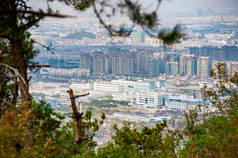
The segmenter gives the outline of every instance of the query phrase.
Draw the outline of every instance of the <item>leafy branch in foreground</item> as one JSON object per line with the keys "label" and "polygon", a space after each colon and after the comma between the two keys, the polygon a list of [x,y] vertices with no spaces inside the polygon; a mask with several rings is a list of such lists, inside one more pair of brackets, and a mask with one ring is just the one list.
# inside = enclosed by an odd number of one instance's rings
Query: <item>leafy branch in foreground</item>
{"label": "leafy branch in foreground", "polygon": [[[211,77],[216,81],[213,87],[204,86],[203,90],[204,101],[211,104],[207,106],[201,105],[191,110],[185,114],[187,123],[184,133],[187,139],[184,144],[184,148],[180,152],[180,157],[219,157],[223,158],[228,157],[238,157],[238,134],[237,136],[238,126],[238,75],[237,71],[234,75],[228,75],[226,71],[224,62],[217,65],[217,69],[211,71]],[[209,109],[213,108],[213,110]]]}
{"label": "leafy branch in foreground", "polygon": [[[34,26],[38,26],[40,20],[44,19],[46,17],[67,18],[72,16],[63,15],[59,13],[54,11],[50,7],[46,12],[41,9],[37,10],[33,10],[29,5],[26,0],[1,0],[0,13],[1,13],[0,20],[0,62],[16,69],[22,78],[17,86],[19,87],[19,97],[17,94],[17,101],[30,102],[31,100],[31,96],[29,92],[29,83],[30,79],[28,75],[28,70],[34,70],[40,66],[32,60],[39,52],[32,47],[35,42],[31,37],[31,35],[28,30]],[[1,100],[8,99],[10,98],[4,98],[1,96]],[[15,101],[10,103],[16,104]],[[29,108],[31,105],[29,103]],[[23,81],[25,82],[23,85]]]}
{"label": "leafy branch in foreground", "polygon": [[[153,128],[144,127],[141,131],[132,128],[130,123],[125,122],[123,127],[119,129],[116,125],[114,126],[115,134],[112,138],[112,142],[110,142],[104,147],[99,149],[96,154],[92,155],[92,154],[85,156],[88,157],[96,157],[100,158],[103,157],[108,158],[131,157],[137,158],[142,157],[176,157],[176,149],[178,145],[179,141],[181,137],[180,133],[177,131],[169,131],[165,132],[166,122],[159,123]],[[77,156],[80,157],[80,155]]]}
{"label": "leafy branch in foreground", "polygon": [[84,138],[77,142],[75,140],[75,136],[77,132],[77,126],[75,122],[75,118],[72,114],[72,120],[64,124],[64,117],[60,114],[51,109],[49,104],[47,104],[43,101],[37,103],[33,100],[30,104],[31,104],[31,110],[26,103],[19,103],[16,110],[10,108],[0,119],[0,157],[73,157],[79,154],[82,155],[89,153],[93,153],[95,148],[96,144],[93,140],[93,137],[103,123],[104,118],[105,120],[105,115],[103,114],[100,120],[92,119],[92,113],[89,111],[81,117],[81,134],[78,138]]}

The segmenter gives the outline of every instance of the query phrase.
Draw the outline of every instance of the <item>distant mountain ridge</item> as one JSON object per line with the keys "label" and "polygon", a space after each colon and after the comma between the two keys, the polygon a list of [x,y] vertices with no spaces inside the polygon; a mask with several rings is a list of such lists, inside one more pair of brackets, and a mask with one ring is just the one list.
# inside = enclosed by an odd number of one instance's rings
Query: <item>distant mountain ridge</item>
{"label": "distant mountain ridge", "polygon": [[96,37],[96,35],[90,32],[87,32],[83,30],[79,31],[81,32],[76,32],[72,34],[70,34],[63,38],[72,39],[76,39],[81,40],[85,37],[93,39],[97,38]]}

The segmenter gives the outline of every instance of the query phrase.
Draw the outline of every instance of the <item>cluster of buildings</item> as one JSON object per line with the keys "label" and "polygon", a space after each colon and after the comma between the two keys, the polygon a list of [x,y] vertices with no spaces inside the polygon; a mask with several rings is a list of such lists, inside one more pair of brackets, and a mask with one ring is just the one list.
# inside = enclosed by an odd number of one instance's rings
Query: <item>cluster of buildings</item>
{"label": "cluster of buildings", "polygon": [[237,61],[238,53],[237,55],[238,47],[229,47],[215,48],[211,47],[191,48],[187,51],[174,51],[168,52],[161,50],[155,50],[147,48],[146,49],[138,48],[134,48],[130,49],[126,47],[118,49],[115,46],[114,50],[103,50],[100,46],[98,52],[94,48],[91,52],[83,53],[79,53],[79,55],[58,55],[45,57],[41,58],[44,63],[50,64],[51,68],[42,68],[38,77],[45,76],[54,76],[60,78],[81,77],[80,79],[85,79],[82,77],[90,78],[106,78],[110,79],[121,78],[125,78],[130,80],[134,80],[146,78],[154,78],[162,75],[185,76],[192,78],[196,78],[205,82],[209,77],[209,72],[218,62],[222,62],[226,63],[227,72],[230,74],[234,74],[237,70]]}
{"label": "cluster of buildings", "polygon": [[147,108],[152,108],[150,109],[161,107],[165,107],[168,109],[170,109],[179,111],[183,111],[200,104],[202,103],[202,99],[195,98],[194,95],[185,95],[173,93],[162,93],[158,91],[150,91],[148,92],[143,92],[137,93],[136,98],[136,105]]}
{"label": "cluster of buildings", "polygon": [[[126,37],[117,37],[111,38],[106,31],[98,22],[96,18],[83,18],[71,20],[59,21],[52,21],[42,22],[39,28],[31,30],[32,36],[42,43],[53,48],[56,54],[51,55],[42,48],[40,54],[37,58],[37,62],[44,64],[50,64],[51,68],[41,71],[41,75],[53,75],[62,77],[67,76],[78,76],[83,80],[85,75],[88,78],[105,78],[110,79],[121,78],[125,78],[130,80],[157,77],[162,75],[160,74],[187,76],[192,78],[196,77],[201,80],[207,80],[209,76],[209,72],[216,61],[231,61],[234,63],[226,65],[231,74],[235,72],[235,67],[238,56],[238,33],[237,16],[233,11],[225,12],[219,10],[203,9],[199,9],[192,13],[175,14],[176,16],[166,22],[166,26],[162,24],[160,29],[167,28],[173,28],[175,21],[182,21],[182,29],[187,35],[186,39],[182,40],[180,44],[174,44],[172,48],[165,49],[162,43],[159,39],[149,37],[144,31],[139,28],[135,27],[131,35]],[[81,38],[69,38],[69,35],[80,33],[85,32],[95,35],[95,39],[84,36]],[[116,26],[121,20],[119,17],[114,20]]]}
{"label": "cluster of buildings", "polygon": [[94,52],[92,55],[88,54],[82,54],[80,55],[79,64],[80,62],[79,67],[85,69],[90,69],[91,74],[100,75],[110,74],[115,75],[148,75],[148,64],[149,60],[152,60],[153,56],[153,52],[149,50],[150,51],[136,51],[134,52],[126,50],[125,52],[123,51],[117,52],[113,52],[106,54],[102,52]]}
{"label": "cluster of buildings", "polygon": [[79,58],[79,67],[82,69],[86,69],[90,70],[90,73],[94,75],[122,75],[135,76],[154,77],[162,75],[160,74],[174,75],[178,74],[182,76],[188,76],[192,77],[194,76],[198,76],[202,79],[206,80],[209,76],[210,67],[209,63],[210,61],[208,56],[198,56],[186,54],[178,53],[171,53],[165,52],[156,53],[149,50],[143,50],[129,51],[122,52],[114,52],[106,54],[102,52],[96,52],[89,54],[90,53],[85,54],[81,54]]}
{"label": "cluster of buildings", "polygon": [[[129,102],[133,106],[140,108],[150,109],[165,108],[172,109],[176,111],[184,111],[189,107],[193,107],[201,103],[202,103],[202,99],[200,90],[201,86],[198,81],[191,82],[195,85],[188,84],[190,85],[183,85],[184,82],[176,83],[174,79],[170,78],[164,79],[160,78],[159,80],[143,80],[137,81],[119,80],[103,81],[88,83],[72,83],[70,87],[76,90],[77,93],[82,93],[85,91],[91,92],[89,97],[98,97],[108,95],[112,96],[114,100],[125,101]],[[181,80],[180,78],[176,80]],[[176,84],[180,84],[179,86]]]}
{"label": "cluster of buildings", "polygon": [[[32,36],[39,42],[47,46],[51,47],[55,54],[51,54],[43,48],[36,46],[41,52],[35,60],[41,64],[50,64],[51,68],[42,68],[38,73],[32,74],[32,78],[30,88],[31,93],[36,100],[44,100],[54,108],[69,111],[70,100],[66,90],[72,88],[75,94],[84,94],[90,92],[89,96],[76,100],[84,105],[92,99],[97,99],[107,96],[112,96],[113,100],[128,102],[128,111],[110,113],[104,123],[100,130],[94,138],[101,147],[111,140],[111,133],[113,124],[119,124],[118,120],[153,122],[160,122],[164,120],[173,120],[175,125],[177,122],[182,121],[184,116],[183,111],[200,104],[205,104],[202,99],[202,95],[200,90],[204,83],[211,87],[214,83],[209,78],[210,69],[215,67],[218,62],[224,62],[228,74],[233,74],[238,71],[238,36],[237,11],[225,11],[206,9],[199,9],[193,12],[182,13],[174,13],[171,18],[167,18],[166,25],[160,25],[161,29],[166,28],[172,28],[178,23],[182,23],[181,27],[187,36],[181,43],[175,44],[170,48],[165,48],[160,40],[155,38],[151,38],[139,28],[135,28],[131,35],[127,37],[117,37],[111,38],[106,30],[98,23],[98,19],[90,17],[82,17],[78,19],[52,20],[48,20],[41,23],[40,26],[31,30]],[[95,36],[95,38],[90,38],[86,36],[72,38],[68,38],[81,32],[86,32]],[[113,22],[116,26],[123,21],[120,17]],[[119,111],[121,107],[117,107]]]}
{"label": "cluster of buildings", "polygon": [[177,111],[186,110],[188,106],[194,106],[198,104],[202,101],[200,90],[201,85],[199,85],[200,81],[195,81],[185,85],[183,84],[187,82],[186,78],[182,79],[165,78],[161,78],[157,80],[145,80],[135,81],[121,80],[101,81],[97,81],[85,83],[62,83],[56,84],[53,82],[40,82],[32,83],[30,89],[35,98],[46,100],[49,104],[50,102],[53,107],[64,107],[66,102],[64,101],[69,100],[68,94],[66,92],[67,89],[72,88],[76,94],[90,93],[90,95],[81,99],[82,102],[88,102],[88,100],[93,99],[99,98],[105,96],[111,96],[115,100],[122,101],[126,101],[132,106],[140,108],[149,109],[153,110],[154,109],[163,108],[174,109]]}

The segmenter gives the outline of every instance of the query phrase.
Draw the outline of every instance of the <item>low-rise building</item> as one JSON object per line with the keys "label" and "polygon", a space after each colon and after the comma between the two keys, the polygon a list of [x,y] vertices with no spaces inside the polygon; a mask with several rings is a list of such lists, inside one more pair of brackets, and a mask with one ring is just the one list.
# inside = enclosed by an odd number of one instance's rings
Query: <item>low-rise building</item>
{"label": "low-rise building", "polygon": [[201,100],[199,99],[195,99],[194,96],[181,95],[173,94],[171,95],[169,95],[167,100],[166,102],[166,106],[170,109],[175,109],[179,111],[184,111],[188,108],[192,106],[193,107],[201,103]]}
{"label": "low-rise building", "polygon": [[99,82],[94,82],[93,86],[93,90],[96,91],[108,92],[112,92],[116,93],[124,91],[123,90],[123,86],[119,84],[113,84],[110,82],[105,82],[97,83]]}
{"label": "low-rise building", "polygon": [[151,108],[155,108],[159,106],[163,106],[165,105],[165,101],[167,97],[167,95],[165,94],[160,93],[156,92],[140,92],[136,94],[136,104],[140,106]]}

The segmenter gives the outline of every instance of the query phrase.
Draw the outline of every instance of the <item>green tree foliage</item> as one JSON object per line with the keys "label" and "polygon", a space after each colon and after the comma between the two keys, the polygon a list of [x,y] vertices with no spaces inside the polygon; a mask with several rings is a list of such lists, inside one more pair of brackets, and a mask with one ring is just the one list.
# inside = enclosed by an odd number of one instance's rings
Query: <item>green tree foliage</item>
{"label": "green tree foliage", "polygon": [[79,144],[75,144],[75,137],[76,127],[75,122],[73,119],[65,124],[62,122],[63,116],[53,111],[49,106],[49,105],[42,101],[38,103],[33,101],[31,104],[33,108],[29,109],[27,104],[19,104],[17,110],[13,109],[6,113],[0,120],[0,157],[72,157],[79,154],[82,155],[88,153],[93,152],[94,148],[96,144],[93,140],[95,133],[103,123],[104,118],[105,119],[104,113],[101,120],[93,119],[91,117],[91,112],[87,112],[82,119],[82,133],[83,141]]}
{"label": "green tree foliage", "polygon": [[4,105],[7,103],[5,102],[10,102],[10,103],[14,102],[14,94],[17,94],[13,92],[15,92],[15,88],[16,88],[14,84],[10,82],[12,78],[5,73],[6,69],[2,67],[0,67],[0,117],[4,114],[7,109],[8,109],[9,105]]}
{"label": "green tree foliage", "polygon": [[[8,65],[15,68],[19,73],[23,80],[19,80],[19,84],[21,95],[21,100],[26,101],[30,101],[29,86],[29,79],[27,75],[27,69],[30,68],[30,69],[34,68],[35,63],[32,62],[32,59],[36,56],[38,52],[33,49],[34,40],[30,38],[30,34],[27,30],[31,27],[34,26],[44,17],[43,12],[37,13],[31,12],[29,5],[28,7],[25,0],[1,0],[0,10],[1,14],[0,19],[0,51],[1,49],[0,58],[0,62]],[[5,96],[1,96],[0,100],[10,100],[6,94]],[[6,79],[7,74],[3,74]],[[2,70],[2,64],[1,67]],[[14,103],[15,102],[9,102]]]}
{"label": "green tree foliage", "polygon": [[179,142],[178,140],[180,139],[181,135],[176,131],[167,131],[166,135],[161,133],[163,132],[167,122],[159,123],[153,128],[144,127],[141,131],[139,131],[130,127],[131,124],[125,122],[124,126],[120,129],[115,125],[114,127],[115,133],[116,131],[115,136],[112,136],[113,141],[109,143],[106,147],[99,149],[97,153],[94,157],[100,157],[98,158],[105,157],[105,158],[130,157],[176,157],[176,148]]}
{"label": "green tree foliage", "polygon": [[238,130],[238,116],[233,115],[228,117],[224,116],[218,116],[209,118],[207,121],[200,125],[196,125],[196,130],[191,133],[187,133],[188,135],[188,139],[186,143],[185,144],[185,148],[181,151],[180,156],[181,157],[218,157],[222,158],[233,157],[237,157],[238,155],[238,150],[237,152],[238,146],[238,134],[237,136]]}
{"label": "green tree foliage", "polygon": [[88,104],[92,106],[103,108],[105,107],[108,108],[113,107],[117,107],[118,105],[127,106],[128,106],[128,102],[126,101],[121,101],[113,100],[111,96],[106,96],[105,98],[95,99],[91,100]]}
{"label": "green tree foliage", "polygon": [[[33,48],[33,45],[36,41],[31,38],[31,35],[28,30],[34,26],[38,26],[39,21],[46,17],[55,17],[62,18],[69,17],[55,12],[49,7],[47,11],[43,11],[42,9],[35,11],[28,5],[27,0],[1,0],[0,11],[1,14],[0,19],[0,71],[4,78],[8,78],[9,73],[1,70],[6,68],[1,64],[3,63],[15,69],[15,71],[19,72],[17,76],[16,73],[11,74],[18,79],[13,80],[9,79],[15,84],[17,84],[17,88],[12,92],[14,97],[18,96],[18,91],[20,91],[20,97],[15,99],[11,103],[8,95],[1,95],[2,103],[6,100],[10,103],[14,105],[16,104],[16,99],[17,101],[21,100],[26,102],[32,100],[29,91],[29,83],[30,79],[27,73],[28,70],[36,70],[37,66],[39,68],[38,64],[33,62],[34,57],[38,54],[38,51]],[[5,81],[1,81],[5,84],[10,84]],[[4,89],[0,89],[2,94]]]}
{"label": "green tree foliage", "polygon": [[[184,149],[180,151],[181,157],[223,157],[221,158],[230,157],[238,157],[238,117],[238,72],[233,75],[228,75],[226,71],[224,62],[217,65],[217,69],[211,71],[211,77],[215,79],[215,84],[212,88],[205,85],[203,89],[204,101],[211,103],[210,107],[199,106],[191,110],[185,115],[186,117],[187,124],[184,135],[185,134],[187,138],[184,144]],[[205,111],[201,115],[201,110]],[[214,108],[214,110],[210,110],[210,108]]]}

